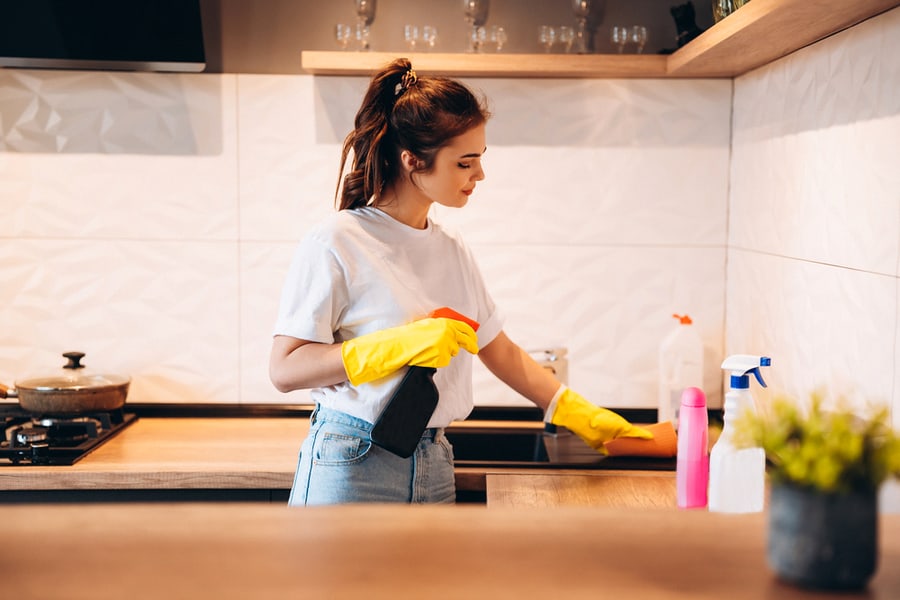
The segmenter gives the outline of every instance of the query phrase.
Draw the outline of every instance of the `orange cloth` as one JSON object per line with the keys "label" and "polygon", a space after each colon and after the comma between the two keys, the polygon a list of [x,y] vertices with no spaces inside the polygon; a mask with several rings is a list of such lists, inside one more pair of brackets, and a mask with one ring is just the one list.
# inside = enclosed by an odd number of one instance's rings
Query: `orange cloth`
{"label": "orange cloth", "polygon": [[654,435],[653,439],[647,440],[643,439],[622,437],[611,440],[604,444],[609,456],[675,457],[677,453],[677,435],[671,421],[666,421],[643,427]]}

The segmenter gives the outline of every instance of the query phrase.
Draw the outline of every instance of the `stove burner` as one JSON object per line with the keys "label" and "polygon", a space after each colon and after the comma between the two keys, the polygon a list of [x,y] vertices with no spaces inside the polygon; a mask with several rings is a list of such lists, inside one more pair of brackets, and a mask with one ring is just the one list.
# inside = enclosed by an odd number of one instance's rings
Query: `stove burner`
{"label": "stove burner", "polygon": [[43,442],[47,440],[49,436],[49,430],[44,427],[24,427],[15,431],[17,445],[28,445],[37,442]]}
{"label": "stove burner", "polygon": [[76,416],[35,416],[17,407],[1,407],[0,412],[0,431],[5,431],[5,435],[0,440],[0,465],[72,465],[138,418],[132,414],[125,414],[120,410]]}

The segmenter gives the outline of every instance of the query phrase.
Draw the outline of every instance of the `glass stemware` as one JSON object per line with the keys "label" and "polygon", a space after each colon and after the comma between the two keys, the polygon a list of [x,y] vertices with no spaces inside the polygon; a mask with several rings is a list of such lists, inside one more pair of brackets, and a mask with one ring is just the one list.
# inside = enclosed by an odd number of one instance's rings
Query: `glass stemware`
{"label": "glass stemware", "polygon": [[419,30],[418,26],[408,24],[404,26],[404,37],[407,47],[410,52],[414,52],[416,50],[419,40]]}
{"label": "glass stemware", "polygon": [[508,36],[503,26],[493,26],[491,29],[490,41],[495,45],[495,51],[500,53],[508,40]]}
{"label": "glass stemware", "polygon": [[552,26],[542,25],[539,28],[538,39],[543,48],[545,53],[549,53],[551,50],[553,45],[556,41],[556,31]]}
{"label": "glass stemware", "polygon": [[371,23],[374,21],[376,8],[376,0],[355,0],[357,20],[357,34],[360,50],[366,51],[370,50],[369,36]]}
{"label": "glass stemware", "polygon": [[570,53],[575,39],[575,32],[573,28],[568,26],[559,26],[557,40],[562,44],[564,53]]}
{"label": "glass stemware", "polygon": [[335,29],[335,38],[341,50],[348,50],[350,42],[352,38],[352,30],[349,24],[336,24]]}
{"label": "glass stemware", "polygon": [[610,38],[612,43],[616,48],[617,53],[623,53],[624,48],[629,39],[629,33],[627,28],[623,26],[613,26],[611,30],[611,36]]}
{"label": "glass stemware", "polygon": [[429,25],[425,25],[422,29],[422,39],[426,46],[426,50],[433,50],[437,42],[438,36],[438,31],[436,27]]}
{"label": "glass stemware", "polygon": [[636,25],[631,28],[630,37],[630,42],[635,43],[635,50],[637,54],[642,54],[648,36],[646,27]]}
{"label": "glass stemware", "polygon": [[463,8],[464,16],[469,28],[469,32],[467,38],[467,52],[478,52],[480,49],[480,44],[478,38],[478,28],[483,26],[487,19],[489,8],[489,0],[463,0]]}
{"label": "glass stemware", "polygon": [[575,52],[582,54],[588,52],[588,44],[587,19],[592,9],[593,5],[592,0],[572,0],[572,9],[576,19],[576,26],[574,44]]}

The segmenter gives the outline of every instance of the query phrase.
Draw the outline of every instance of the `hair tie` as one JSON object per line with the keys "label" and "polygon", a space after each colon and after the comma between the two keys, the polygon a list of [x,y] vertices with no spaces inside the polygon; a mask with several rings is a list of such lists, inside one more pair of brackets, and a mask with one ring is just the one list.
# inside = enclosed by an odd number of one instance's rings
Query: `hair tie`
{"label": "hair tie", "polygon": [[395,97],[406,91],[412,86],[416,84],[418,80],[416,72],[410,68],[402,77],[400,82],[395,87]]}

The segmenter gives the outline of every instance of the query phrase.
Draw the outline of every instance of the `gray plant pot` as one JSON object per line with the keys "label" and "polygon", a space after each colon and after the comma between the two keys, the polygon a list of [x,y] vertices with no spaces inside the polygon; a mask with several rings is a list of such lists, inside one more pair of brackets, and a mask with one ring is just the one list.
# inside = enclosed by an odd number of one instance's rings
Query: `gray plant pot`
{"label": "gray plant pot", "polygon": [[877,490],[863,490],[846,493],[824,493],[816,490],[781,483],[773,484],[771,492],[768,540],[768,560],[771,567],[782,580],[804,587],[822,589],[860,589],[866,586],[877,568]]}

